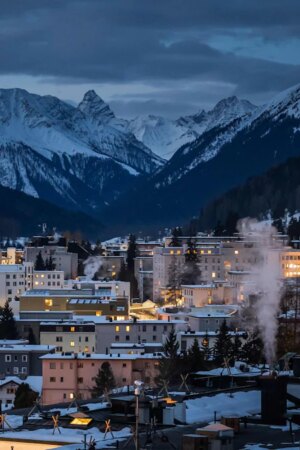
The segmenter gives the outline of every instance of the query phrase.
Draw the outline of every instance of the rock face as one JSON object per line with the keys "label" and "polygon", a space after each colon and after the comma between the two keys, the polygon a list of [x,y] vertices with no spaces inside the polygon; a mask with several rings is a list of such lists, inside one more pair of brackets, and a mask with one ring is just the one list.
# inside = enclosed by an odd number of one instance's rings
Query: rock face
{"label": "rock face", "polygon": [[[214,126],[208,126],[197,139],[182,146],[164,166],[148,180],[130,193],[130,203],[126,196],[122,196],[108,211],[111,220],[115,220],[117,210],[122,216],[123,220],[132,230],[145,228],[154,229],[158,227],[182,224],[194,215],[198,215],[200,210],[208,203],[232,188],[238,186],[252,176],[258,175],[292,157],[300,155],[300,84],[280,94],[267,104],[259,108],[250,108],[247,102],[240,103],[234,98],[223,100],[214,108]],[[242,105],[246,106],[247,114],[224,114],[224,104],[234,104],[234,111],[245,111]],[[201,117],[200,123],[204,123]]]}
{"label": "rock face", "polygon": [[0,90],[0,182],[3,186],[22,191],[32,196],[39,197],[64,206],[88,211],[96,206],[103,205],[115,199],[131,185],[138,174],[146,175],[153,172],[163,164],[163,160],[153,153],[131,133],[126,128],[126,123],[116,118],[106,103],[92,91],[86,93],[81,103],[76,108],[52,96],[39,96],[20,89]]}

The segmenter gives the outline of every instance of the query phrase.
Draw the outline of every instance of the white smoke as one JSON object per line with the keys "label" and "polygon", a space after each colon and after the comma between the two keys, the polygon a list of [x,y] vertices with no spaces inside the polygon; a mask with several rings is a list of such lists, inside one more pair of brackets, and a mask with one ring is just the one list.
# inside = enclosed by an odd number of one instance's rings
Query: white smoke
{"label": "white smoke", "polygon": [[257,256],[256,261],[249,277],[248,291],[247,294],[256,294],[257,300],[254,304],[256,320],[263,343],[264,347],[264,352],[267,363],[273,364],[276,357],[276,352],[277,318],[280,306],[281,291],[280,272],[280,257],[282,245],[275,237],[277,233],[276,229],[269,225],[263,225],[252,219],[242,219],[238,225],[238,229],[245,239],[249,238],[253,241]]}
{"label": "white smoke", "polygon": [[87,280],[91,281],[96,273],[97,273],[102,266],[103,264],[103,260],[101,256],[89,256],[85,262],[84,260],[84,273],[87,279]]}

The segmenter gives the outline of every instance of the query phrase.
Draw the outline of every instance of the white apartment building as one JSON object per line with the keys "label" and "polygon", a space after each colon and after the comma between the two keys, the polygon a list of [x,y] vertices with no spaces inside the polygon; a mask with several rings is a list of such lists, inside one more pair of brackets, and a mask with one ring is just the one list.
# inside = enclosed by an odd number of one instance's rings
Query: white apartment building
{"label": "white apartment building", "polygon": [[21,264],[0,265],[0,306],[4,306],[4,305],[7,300],[9,301],[14,313],[19,313],[19,297],[28,289],[32,289],[33,275],[33,263],[25,263]]}
{"label": "white apartment building", "polygon": [[219,282],[214,282],[210,283],[196,285],[182,285],[182,298],[183,306],[188,307],[202,307],[206,305],[213,304],[228,304],[233,302],[233,290],[229,283]]}
{"label": "white apartment building", "polygon": [[93,353],[95,352],[95,325],[93,321],[76,320],[71,321],[53,321],[41,322],[40,327],[40,343],[44,345],[56,346],[56,352]]}
{"label": "white apartment building", "polygon": [[32,288],[35,289],[63,289],[64,287],[64,272],[55,270],[53,271],[34,271],[33,274],[33,279]]}
{"label": "white apartment building", "polygon": [[176,271],[178,274],[182,273],[184,265],[185,260],[184,251],[184,247],[155,247],[153,253],[153,300],[155,301],[159,300],[162,296],[162,291],[168,287],[170,280],[170,266],[174,264],[176,267]]}

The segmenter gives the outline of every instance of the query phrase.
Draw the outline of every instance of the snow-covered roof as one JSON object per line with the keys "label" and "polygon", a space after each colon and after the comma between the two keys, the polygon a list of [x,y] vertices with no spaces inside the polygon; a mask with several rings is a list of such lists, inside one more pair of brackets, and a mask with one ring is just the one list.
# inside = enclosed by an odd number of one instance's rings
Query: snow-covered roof
{"label": "snow-covered roof", "polygon": [[22,379],[16,376],[8,376],[0,380],[0,387],[4,386],[9,383],[14,383],[18,385],[25,383],[29,384],[30,388],[36,392],[40,393],[41,395],[42,389],[42,385],[43,377],[41,376],[27,376],[26,378]]}
{"label": "snow-covered roof", "polygon": [[19,352],[44,352],[51,351],[55,349],[55,346],[47,345],[33,345],[27,344],[29,345],[22,345],[18,344],[16,345],[5,345],[0,347],[0,352],[4,352],[6,353],[10,351]]}
{"label": "snow-covered roof", "polygon": [[139,354],[129,354],[125,353],[113,354],[114,353],[108,354],[86,353],[77,353],[77,354],[69,352],[63,353],[57,353],[47,354],[40,357],[40,359],[46,360],[67,359],[93,360],[126,360],[149,359],[155,359],[161,357],[161,353],[149,353],[141,355]]}

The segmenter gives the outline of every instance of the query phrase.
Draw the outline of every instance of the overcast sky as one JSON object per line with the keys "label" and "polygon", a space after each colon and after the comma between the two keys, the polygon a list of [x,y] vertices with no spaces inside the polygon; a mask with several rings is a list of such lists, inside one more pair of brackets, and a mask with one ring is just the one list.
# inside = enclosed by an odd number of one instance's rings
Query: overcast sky
{"label": "overcast sky", "polygon": [[220,99],[233,94],[256,103],[265,102],[278,92],[300,82],[300,0],[61,0],[0,0],[0,87],[21,87],[35,93],[56,95],[60,98],[79,102],[86,90],[93,88],[121,116],[134,116],[142,113],[161,114],[173,117],[212,107]]}

